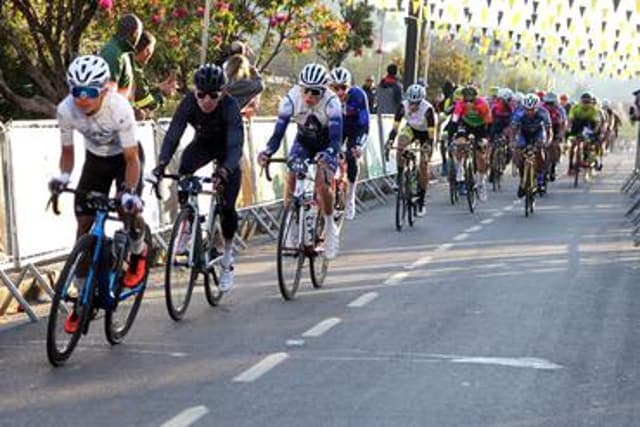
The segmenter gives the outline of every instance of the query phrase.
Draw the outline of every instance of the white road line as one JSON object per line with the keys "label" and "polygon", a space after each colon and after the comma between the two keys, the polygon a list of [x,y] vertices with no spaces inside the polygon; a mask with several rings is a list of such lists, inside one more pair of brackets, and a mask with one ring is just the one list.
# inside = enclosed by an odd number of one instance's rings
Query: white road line
{"label": "white road line", "polygon": [[496,212],[492,214],[492,216],[498,218],[496,217],[500,217],[504,216],[504,213],[503,212]]}
{"label": "white road line", "polygon": [[505,207],[504,206],[503,210],[508,211],[510,211],[514,209],[514,205],[510,205]]}
{"label": "white road line", "polygon": [[185,427],[189,426],[193,424],[199,419],[205,415],[209,412],[208,408],[202,405],[189,408],[181,412],[177,415],[163,424],[162,423],[162,427]]}
{"label": "white road line", "polygon": [[453,247],[453,244],[451,243],[446,243],[441,245],[437,248],[436,248],[434,252],[436,253],[440,253],[445,252],[449,250]]}
{"label": "white road line", "polygon": [[278,353],[274,353],[266,357],[255,365],[234,378],[233,377],[233,382],[249,383],[254,381],[287,359],[289,355],[283,351]]}
{"label": "white road line", "polygon": [[319,337],[325,333],[333,327],[341,322],[341,318],[329,318],[322,321],[313,327],[302,334],[303,337]]}
{"label": "white road line", "polygon": [[348,307],[353,308],[359,308],[363,307],[378,297],[380,295],[376,292],[370,292],[362,295],[348,304]]}
{"label": "white road line", "polygon": [[527,357],[519,358],[482,357],[463,357],[450,360],[453,363],[483,364],[515,367],[522,368],[529,368],[543,370],[553,370],[562,369],[562,366],[544,359]]}
{"label": "white road line", "polygon": [[481,224],[486,225],[490,224],[494,222],[494,219],[493,219],[490,218],[486,219],[480,222]]}
{"label": "white road line", "polygon": [[483,227],[479,225],[475,225],[477,226],[473,226],[464,231],[466,233],[471,233],[476,232],[482,230]]}
{"label": "white road line", "polygon": [[407,272],[399,272],[394,274],[384,281],[385,286],[386,285],[396,285],[398,284],[407,277],[408,277],[409,273]]}
{"label": "white road line", "polygon": [[469,234],[465,233],[463,233],[453,237],[454,242],[455,241],[459,241],[466,240],[469,236]]}
{"label": "white road line", "polygon": [[413,269],[422,267],[426,265],[430,262],[431,262],[432,258],[431,256],[425,256],[412,263],[411,265],[407,266],[407,269],[411,270]]}
{"label": "white road line", "polygon": [[304,345],[305,341],[301,339],[291,339],[286,341],[286,345],[292,347],[300,347]]}

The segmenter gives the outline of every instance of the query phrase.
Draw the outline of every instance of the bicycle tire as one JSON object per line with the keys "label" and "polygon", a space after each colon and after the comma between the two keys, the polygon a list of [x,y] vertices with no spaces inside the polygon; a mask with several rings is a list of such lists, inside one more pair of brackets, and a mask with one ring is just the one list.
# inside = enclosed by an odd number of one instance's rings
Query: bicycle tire
{"label": "bicycle tire", "polygon": [[411,175],[411,179],[406,179],[407,187],[405,194],[405,207],[407,215],[407,222],[411,228],[414,226],[416,212],[416,204],[413,199],[414,199],[415,195],[412,190],[414,189],[410,187],[410,182],[417,182],[417,175],[414,168],[413,167],[405,173],[407,173],[407,178]]}
{"label": "bicycle tire", "polygon": [[406,190],[406,178],[404,170],[397,174],[397,180],[396,185],[397,189],[396,194],[396,208],[395,223],[397,231],[401,231],[404,225],[406,216],[406,209],[405,198],[404,194]]}
{"label": "bicycle tire", "polygon": [[[329,260],[324,255],[324,253],[319,253],[314,251],[314,255],[309,258],[310,262],[310,276],[312,284],[314,288],[322,288],[327,275],[329,264]],[[314,234],[314,249],[321,245],[324,241],[323,234],[325,225],[324,222],[324,218],[322,215],[318,215],[316,219],[316,224]]]}
{"label": "bicycle tire", "polygon": [[529,162],[525,160],[525,169],[524,173],[525,179],[525,217],[528,217],[533,211],[533,189],[535,185],[535,180],[533,167]]}
{"label": "bicycle tire", "polygon": [[[222,267],[220,263],[214,263],[211,267],[203,266],[204,285],[205,297],[209,305],[213,307],[218,306],[224,294],[219,288],[222,271]],[[211,242],[215,242],[219,240],[225,241],[220,234],[220,230],[218,226],[220,215],[217,208],[214,213],[215,217],[212,223],[213,223],[214,235],[210,238]],[[210,251],[209,245],[203,245],[204,251]]]}
{"label": "bicycle tire", "polygon": [[[48,360],[53,366],[57,367],[62,365],[69,359],[79,340],[81,335],[85,330],[90,317],[93,299],[93,286],[89,283],[85,283],[85,288],[89,285],[88,292],[90,292],[88,303],[80,308],[79,313],[80,318],[78,328],[70,337],[63,350],[58,349],[56,332],[59,320],[64,322],[65,318],[60,318],[58,309],[60,308],[61,302],[67,298],[65,294],[69,289],[70,282],[73,274],[80,261],[83,254],[87,255],[89,264],[91,264],[93,259],[93,251],[95,240],[94,236],[88,234],[79,238],[67,259],[55,286],[55,294],[51,305],[47,328],[47,332],[46,347]],[[80,297],[80,292],[77,293],[76,302]]]}
{"label": "bicycle tire", "polygon": [[[287,248],[285,244],[288,233],[292,227],[297,227],[299,231],[299,214],[301,209],[297,207],[294,203],[290,203],[284,210],[279,233],[277,249],[277,266],[278,284],[282,297],[286,300],[291,300],[294,298],[300,283],[302,269],[305,258],[304,253],[300,245],[296,248]],[[295,258],[295,270],[290,284],[285,276],[284,265],[285,261],[288,257]],[[298,242],[302,236],[298,235]]]}
{"label": "bicycle tire", "polygon": [[152,259],[153,251],[153,245],[151,232],[148,226],[145,226],[145,235],[144,240],[147,247],[147,261],[145,273],[140,291],[134,295],[130,295],[127,299],[134,298],[129,311],[126,316],[126,321],[119,327],[114,319],[114,315],[119,308],[123,308],[120,303],[119,298],[124,288],[122,283],[123,275],[122,267],[123,259],[119,260],[116,267],[119,272],[119,277],[116,279],[119,284],[114,293],[115,301],[113,306],[105,311],[105,335],[109,343],[113,345],[120,344],[124,338],[128,333],[134,322],[138,312],[146,289],[150,268],[149,260]]}
{"label": "bicycle tire", "polygon": [[[201,244],[200,226],[198,218],[195,218],[195,212],[189,208],[182,208],[178,214],[173,226],[169,246],[167,250],[167,260],[165,270],[165,300],[167,309],[170,316],[174,321],[180,321],[186,312],[190,302],[195,281],[199,272],[197,263],[199,259]],[[189,234],[189,241],[190,243],[192,233],[196,232],[196,238],[195,247],[190,250],[194,252],[193,260],[195,264],[191,266],[185,265],[189,272],[183,297],[180,299],[177,290],[177,283],[173,283],[171,278],[172,270],[176,270],[178,266],[173,266],[177,241],[176,239],[182,231],[183,224],[191,230]]]}
{"label": "bicycle tire", "polygon": [[475,212],[476,200],[477,199],[476,194],[475,182],[471,168],[468,163],[465,167],[465,178],[467,189],[467,200],[469,209],[472,214]]}
{"label": "bicycle tire", "polygon": [[582,155],[580,147],[580,145],[576,145],[574,151],[574,158],[573,162],[574,170],[574,188],[577,188],[579,183],[579,178],[582,159],[581,160]]}

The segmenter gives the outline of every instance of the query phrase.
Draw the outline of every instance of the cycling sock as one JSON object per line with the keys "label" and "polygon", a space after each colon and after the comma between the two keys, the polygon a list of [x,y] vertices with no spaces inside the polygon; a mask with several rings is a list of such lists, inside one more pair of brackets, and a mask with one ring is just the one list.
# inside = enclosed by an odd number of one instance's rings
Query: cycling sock
{"label": "cycling sock", "polygon": [[224,252],[222,260],[222,264],[226,266],[229,266],[233,261],[233,245],[231,240],[225,240],[225,245]]}

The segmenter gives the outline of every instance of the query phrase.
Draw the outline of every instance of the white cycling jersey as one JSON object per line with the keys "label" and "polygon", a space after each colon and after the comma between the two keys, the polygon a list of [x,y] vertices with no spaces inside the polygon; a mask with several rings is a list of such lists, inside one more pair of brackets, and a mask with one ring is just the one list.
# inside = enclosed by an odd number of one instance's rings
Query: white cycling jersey
{"label": "white cycling jersey", "polygon": [[303,87],[295,85],[288,93],[283,100],[280,107],[280,116],[289,116],[301,128],[312,126],[318,122],[322,128],[328,128],[330,119],[338,117],[342,119],[342,105],[338,97],[331,90],[326,90],[323,96],[315,106],[311,107],[307,106],[303,99]]}
{"label": "white cycling jersey", "polygon": [[124,148],[137,146],[135,133],[136,123],[133,109],[127,99],[115,92],[109,90],[104,98],[101,108],[90,117],[76,107],[72,95],[67,96],[58,106],[57,114],[62,146],[74,146],[73,133],[74,129],[80,132],[84,137],[85,148],[94,155],[104,157],[121,154]]}
{"label": "white cycling jersey", "polygon": [[408,126],[415,130],[420,131],[428,131],[428,126],[427,117],[426,115],[429,109],[434,110],[432,105],[426,100],[422,100],[417,110],[414,113],[410,108],[409,102],[407,100],[403,100],[402,103],[404,111],[404,117]]}

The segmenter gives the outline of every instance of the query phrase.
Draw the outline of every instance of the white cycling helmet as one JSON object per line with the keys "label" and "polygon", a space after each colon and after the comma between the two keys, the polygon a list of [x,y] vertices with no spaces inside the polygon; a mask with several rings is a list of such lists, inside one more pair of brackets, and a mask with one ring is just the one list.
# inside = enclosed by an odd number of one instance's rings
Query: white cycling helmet
{"label": "white cycling helmet", "polygon": [[609,100],[605,98],[606,99],[602,99],[601,104],[603,108],[609,108],[610,104]]}
{"label": "white cycling helmet", "polygon": [[331,71],[330,75],[332,83],[340,85],[351,86],[351,74],[346,68],[342,67],[336,67]]}
{"label": "white cycling helmet", "polygon": [[540,101],[540,100],[537,94],[533,93],[530,93],[525,96],[523,100],[523,107],[529,110],[536,108],[536,107]]}
{"label": "white cycling helmet", "polygon": [[497,97],[504,100],[504,101],[508,102],[512,99],[514,94],[513,93],[510,88],[501,88],[498,92]]}
{"label": "white cycling helmet", "polygon": [[418,84],[413,84],[407,89],[406,94],[406,99],[411,103],[417,103],[425,99],[426,95],[426,89],[422,86]]}
{"label": "white cycling helmet", "polygon": [[326,69],[323,65],[315,63],[309,63],[303,67],[299,74],[299,84],[304,87],[313,88],[323,88],[327,83],[329,79],[328,73]]}
{"label": "white cycling helmet", "polygon": [[513,98],[519,106],[522,103],[524,99],[524,94],[521,92],[516,92],[513,97]]}
{"label": "white cycling helmet", "polygon": [[83,86],[92,87],[100,89],[107,85],[110,79],[110,72],[108,64],[102,57],[94,55],[84,55],[74,59],[70,65],[67,72],[67,82],[70,87],[79,87]]}
{"label": "white cycling helmet", "polygon": [[547,92],[544,96],[543,98],[543,102],[547,103],[551,103],[555,105],[559,104],[558,103],[558,97],[555,93],[551,92]]}

